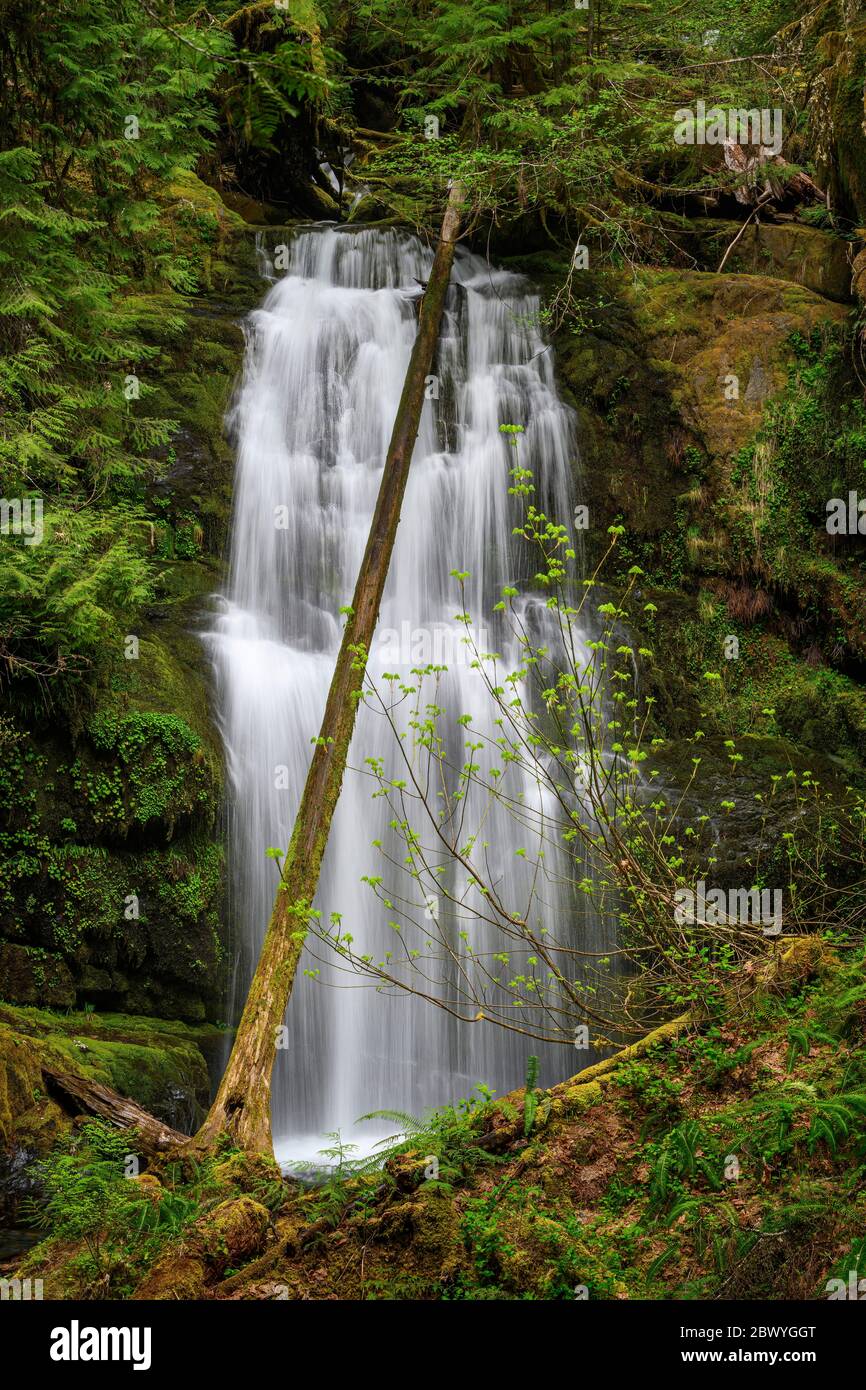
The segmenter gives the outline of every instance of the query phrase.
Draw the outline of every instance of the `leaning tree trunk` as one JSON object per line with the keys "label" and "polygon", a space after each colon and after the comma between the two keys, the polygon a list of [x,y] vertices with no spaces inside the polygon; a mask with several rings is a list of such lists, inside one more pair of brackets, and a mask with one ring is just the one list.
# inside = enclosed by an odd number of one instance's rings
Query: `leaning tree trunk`
{"label": "leaning tree trunk", "polygon": [[334,813],[340,792],[366,666],[394,544],[425,395],[425,381],[433,360],[461,222],[464,191],[456,181],[451,189],[427,286],[420,306],[419,323],[387,454],[376,507],[333,675],[323,719],[286,856],[271,918],[227,1067],[211,1110],[193,1142],[196,1147],[209,1148],[221,1133],[228,1133],[242,1148],[271,1152],[270,1093],[278,1032],[291,994]]}

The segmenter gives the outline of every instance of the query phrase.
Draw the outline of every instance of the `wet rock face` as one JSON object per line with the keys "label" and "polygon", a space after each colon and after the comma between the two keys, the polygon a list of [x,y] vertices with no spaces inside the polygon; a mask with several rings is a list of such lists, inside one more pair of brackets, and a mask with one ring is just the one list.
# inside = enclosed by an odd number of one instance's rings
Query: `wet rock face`
{"label": "wet rock face", "polygon": [[866,151],[863,134],[866,111],[866,21],[861,6],[848,0],[829,0],[824,5],[809,7],[801,24],[813,43],[817,39],[810,116],[819,137],[816,143],[816,158],[819,180],[830,196],[831,205],[844,216],[855,219],[861,226],[866,216]]}
{"label": "wet rock face", "polygon": [[10,1150],[0,1153],[0,1227],[7,1238],[8,1252],[4,1252],[4,1241],[0,1235],[0,1263],[4,1258],[4,1254],[18,1254],[40,1238],[33,1232],[28,1240],[26,1232],[14,1230],[22,1202],[36,1195],[39,1189],[38,1179],[32,1165],[38,1156],[38,1152],[23,1145],[15,1145]]}
{"label": "wet rock face", "polygon": [[66,1007],[83,1004],[193,1019],[219,1016],[222,981],[222,846],[216,837],[222,771],[214,749],[180,717],[139,712],[95,726],[97,738],[82,736],[71,748],[58,739],[19,738],[9,753],[3,774],[7,784],[6,824],[2,839],[0,893],[0,968],[3,996],[11,1002]]}
{"label": "wet rock face", "polygon": [[[819,780],[824,791],[840,802],[845,788],[836,767],[780,738],[749,736],[735,742],[744,759],[734,767],[724,740],[714,736],[696,743],[689,739],[671,739],[653,751],[652,764],[656,775],[644,790],[647,800],[663,799],[670,808],[676,807],[680,834],[689,826],[694,839],[683,840],[698,866],[710,865],[704,877],[710,886],[726,889],[752,885],[760,868],[766,873],[766,884],[778,888],[790,879],[783,835],[792,833],[804,842],[816,832],[821,810],[801,794],[786,773],[793,769],[801,779],[808,771]],[[696,775],[693,760],[697,755],[701,760]]]}
{"label": "wet rock face", "polygon": [[842,303],[850,302],[852,290],[852,242],[831,232],[793,222],[755,221],[744,229],[742,223],[696,218],[691,225],[691,232],[682,238],[684,248],[695,256],[701,271],[716,272],[727,250],[731,247],[725,266],[726,271],[770,277],[796,284],[828,299]]}
{"label": "wet rock face", "polygon": [[667,588],[690,582],[694,567],[685,551],[690,492],[710,503],[725,492],[736,455],[757,435],[768,405],[783,392],[794,357],[791,341],[843,322],[847,310],[799,285],[765,275],[642,268],[627,276],[613,273],[574,277],[573,297],[556,335],[557,369],[577,410],[580,459],[576,469],[576,497],[589,507],[589,529],[585,536],[589,564],[600,556],[608,542],[607,527],[615,522],[626,526],[633,559],[667,577]]}
{"label": "wet rock face", "polygon": [[59,955],[4,941],[0,946],[0,976],[6,997],[22,1004],[44,1003],[54,1007],[66,1007],[75,1002],[75,987],[70,969]]}
{"label": "wet rock face", "polygon": [[[779,791],[768,835],[765,801],[773,779],[810,768],[828,795],[841,804],[847,780],[857,777],[866,757],[866,697],[861,616],[866,598],[859,537],[829,541],[824,524],[827,499],[861,483],[859,388],[845,353],[851,270],[846,241],[811,228],[782,224],[746,232],[720,275],[715,271],[738,226],[707,221],[692,224],[691,250],[702,249],[704,269],[639,268],[632,273],[574,276],[573,297],[556,334],[557,369],[577,409],[580,460],[575,469],[575,499],[588,507],[587,566],[597,563],[609,543],[608,526],[626,528],[605,574],[615,599],[632,563],[643,568],[630,639],[654,652],[639,670],[639,694],[653,696],[653,733],[665,741],[651,757],[659,776],[650,791],[674,801],[701,756],[701,767],[682,814],[688,824],[709,816],[700,847],[716,859],[714,885],[728,890],[752,883],[759,862],[773,885],[787,882],[783,833],[811,834],[788,783]],[[865,298],[866,276],[862,255],[853,266]],[[737,766],[730,762],[724,739],[736,739]],[[778,862],[767,863],[768,840],[778,846]],[[548,280],[554,294],[563,280],[563,267]]]}

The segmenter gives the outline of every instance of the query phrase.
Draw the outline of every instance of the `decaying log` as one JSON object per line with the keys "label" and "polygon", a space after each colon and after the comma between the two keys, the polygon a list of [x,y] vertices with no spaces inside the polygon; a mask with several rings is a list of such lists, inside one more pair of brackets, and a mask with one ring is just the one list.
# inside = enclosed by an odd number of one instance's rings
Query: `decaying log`
{"label": "decaying log", "polygon": [[725,167],[733,172],[750,176],[733,191],[737,201],[746,205],[772,200],[781,201],[786,198],[805,203],[826,202],[826,195],[805,171],[790,171],[788,164],[781,156],[763,148],[751,154],[742,146],[733,141],[726,141],[723,146]]}
{"label": "decaying log", "polygon": [[[553,1105],[560,1104],[566,1112],[580,1109],[599,1098],[604,1087],[615,1078],[615,1073],[620,1066],[644,1055],[654,1047],[670,1043],[689,1029],[697,1025],[698,1017],[694,1011],[689,1011],[657,1027],[641,1038],[606,1058],[585,1068],[574,1076],[547,1089],[543,1094]],[[497,1112],[494,1104],[494,1128],[482,1134],[477,1142],[480,1147],[492,1152],[501,1152],[522,1135],[524,1122],[525,1089],[521,1088],[501,1098],[507,1108]],[[513,1108],[519,1111],[513,1119],[508,1113]]]}
{"label": "decaying log", "polygon": [[135,1102],[121,1095],[109,1087],[90,1079],[56,1070],[43,1064],[42,1071],[48,1091],[71,1113],[91,1115],[107,1121],[120,1129],[135,1129],[140,1137],[139,1145],[147,1155],[162,1153],[177,1145],[188,1143],[189,1137],[174,1129],[148,1112]]}

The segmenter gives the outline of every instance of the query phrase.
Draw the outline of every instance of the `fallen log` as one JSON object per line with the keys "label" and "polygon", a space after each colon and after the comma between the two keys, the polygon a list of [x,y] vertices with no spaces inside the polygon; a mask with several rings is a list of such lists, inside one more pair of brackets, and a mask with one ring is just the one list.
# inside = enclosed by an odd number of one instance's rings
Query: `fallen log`
{"label": "fallen log", "polygon": [[163,1153],[177,1145],[189,1142],[189,1137],[174,1129],[148,1112],[134,1101],[106,1086],[91,1079],[60,1071],[43,1064],[42,1073],[48,1090],[62,1106],[74,1115],[86,1114],[105,1120],[118,1128],[136,1130],[139,1137],[139,1147],[148,1155]]}
{"label": "fallen log", "polygon": [[769,201],[781,202],[785,199],[808,204],[827,201],[827,195],[805,171],[794,169],[779,155],[761,149],[752,154],[736,142],[726,141],[723,148],[725,165],[728,170],[744,176],[742,182],[733,190],[737,201],[747,206],[759,201],[763,204]]}

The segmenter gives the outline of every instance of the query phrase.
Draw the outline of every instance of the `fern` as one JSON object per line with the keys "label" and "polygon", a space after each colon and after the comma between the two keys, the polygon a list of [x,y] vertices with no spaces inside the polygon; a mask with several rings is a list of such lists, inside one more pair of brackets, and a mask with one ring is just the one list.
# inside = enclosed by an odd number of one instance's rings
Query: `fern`
{"label": "fern", "polygon": [[537,1056],[531,1054],[527,1061],[525,1084],[524,1117],[524,1136],[528,1137],[532,1130],[535,1120],[538,1103],[535,1089],[539,1071],[539,1060]]}
{"label": "fern", "polygon": [[405,1111],[387,1109],[383,1109],[367,1113],[359,1118],[358,1123],[381,1119],[401,1127],[400,1134],[408,1136],[424,1132],[426,1125],[424,1120]]}
{"label": "fern", "polygon": [[790,1074],[793,1069],[798,1055],[808,1056],[811,1044],[809,1032],[806,1027],[797,1027],[789,1030],[788,1035],[789,1046],[787,1060],[787,1070]]}

